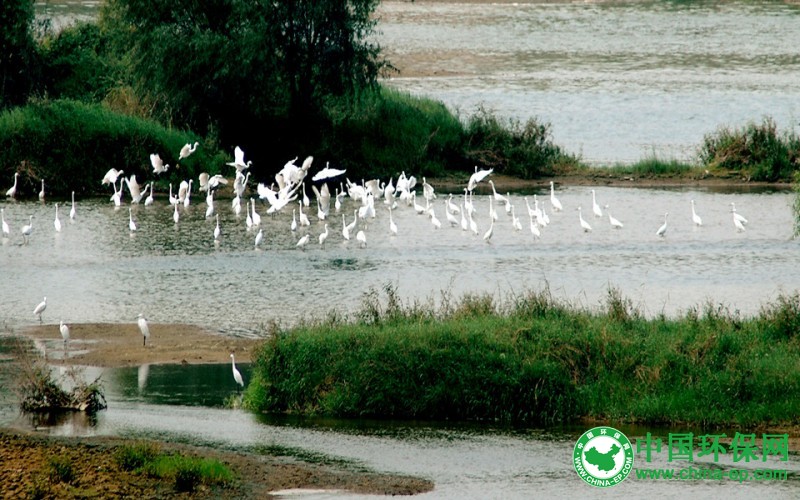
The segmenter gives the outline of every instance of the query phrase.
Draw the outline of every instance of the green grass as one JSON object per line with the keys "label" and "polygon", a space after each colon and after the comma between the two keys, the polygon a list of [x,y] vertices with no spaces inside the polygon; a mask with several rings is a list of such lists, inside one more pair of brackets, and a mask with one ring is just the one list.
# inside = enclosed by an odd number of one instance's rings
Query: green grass
{"label": "green grass", "polygon": [[636,178],[649,177],[677,177],[681,178],[702,176],[703,168],[675,159],[666,159],[660,158],[656,155],[651,155],[632,164],[628,165],[616,165],[602,169],[609,173],[620,176],[631,176]]}
{"label": "green grass", "polygon": [[261,411],[335,416],[475,420],[535,423],[565,423],[584,417],[654,423],[743,424],[797,423],[800,413],[800,366],[796,361],[800,352],[800,296],[784,296],[753,318],[744,318],[712,304],[688,311],[683,317],[647,319],[616,291],[610,289],[606,309],[595,311],[580,309],[554,301],[547,291],[526,293],[499,303],[489,296],[469,296],[457,301],[447,298],[441,306],[398,303],[390,286],[382,299],[376,290],[365,295],[363,309],[352,318],[332,317],[280,332],[261,347],[244,401],[251,408]]}
{"label": "green grass", "polygon": [[163,453],[158,446],[148,443],[137,443],[130,445],[125,445],[118,448],[115,453],[115,458],[120,467],[124,470],[144,473],[151,477],[172,481],[176,490],[182,492],[190,492],[195,490],[200,484],[224,486],[232,484],[234,479],[233,474],[227,466],[218,460],[186,456],[175,453]]}

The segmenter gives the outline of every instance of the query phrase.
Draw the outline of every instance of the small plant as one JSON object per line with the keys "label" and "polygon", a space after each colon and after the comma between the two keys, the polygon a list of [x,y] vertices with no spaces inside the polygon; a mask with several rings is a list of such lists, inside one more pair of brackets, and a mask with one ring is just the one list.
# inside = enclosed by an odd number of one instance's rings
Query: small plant
{"label": "small plant", "polygon": [[65,483],[69,484],[73,483],[76,478],[75,472],[69,458],[63,455],[55,455],[47,459],[47,465],[48,477],[51,483]]}
{"label": "small plant", "polygon": [[159,455],[160,451],[158,445],[144,442],[128,445],[124,445],[118,448],[115,452],[115,458],[120,467],[126,471],[133,471],[141,468],[146,464],[151,462]]}

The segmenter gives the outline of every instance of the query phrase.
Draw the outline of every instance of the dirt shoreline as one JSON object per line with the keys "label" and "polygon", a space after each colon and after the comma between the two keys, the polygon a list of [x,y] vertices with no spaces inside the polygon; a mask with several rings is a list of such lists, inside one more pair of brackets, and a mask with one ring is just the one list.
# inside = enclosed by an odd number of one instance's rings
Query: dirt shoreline
{"label": "dirt shoreline", "polygon": [[237,362],[251,362],[255,349],[264,339],[235,337],[215,333],[194,325],[149,323],[150,336],[145,346],[137,324],[87,323],[70,325],[70,335],[64,359],[65,350],[58,324],[36,325],[19,329],[15,334],[31,339],[49,360],[57,359],[69,365],[83,365],[103,367],[114,367],[137,366],[145,363],[154,364],[197,364],[230,362],[230,353],[235,353]]}
{"label": "dirt shoreline", "polygon": [[[433,489],[434,483],[427,479],[367,471],[361,468],[350,470],[345,466],[308,463],[291,456],[233,452],[161,441],[155,443],[163,451],[217,459],[230,467],[237,479],[234,484],[224,487],[203,487],[192,493],[177,493],[169,482],[121,470],[113,457],[115,449],[135,441],[121,438],[52,436],[21,429],[0,428],[0,498],[23,498],[43,494],[43,498],[82,498],[96,496],[107,498],[266,498],[279,491],[290,493],[301,490],[342,491],[362,494],[407,495],[422,493]],[[136,324],[101,324],[70,324],[70,338],[66,360],[58,325],[47,324],[20,328],[12,334],[31,340],[52,361],[69,365],[85,365],[107,367],[122,367],[142,364],[227,363],[231,352],[235,352],[238,361],[249,362],[263,339],[241,338],[222,335],[191,325],[169,324],[150,324],[151,335],[146,346],[142,346],[142,337]],[[66,458],[74,470],[75,478],[70,484],[49,478],[50,460],[55,456]]]}

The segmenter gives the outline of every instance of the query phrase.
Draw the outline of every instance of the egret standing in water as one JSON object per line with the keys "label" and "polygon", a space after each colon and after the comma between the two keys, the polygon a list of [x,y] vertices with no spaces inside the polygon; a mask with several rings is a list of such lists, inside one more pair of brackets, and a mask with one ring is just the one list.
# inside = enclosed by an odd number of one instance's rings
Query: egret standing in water
{"label": "egret standing in water", "polygon": [[143,314],[144,313],[139,313],[138,318],[138,326],[143,336],[143,346],[146,346],[146,342],[150,335],[149,327],[146,319]]}
{"label": "egret standing in water", "polygon": [[75,220],[76,216],[75,194],[75,193],[76,192],[72,191],[72,201],[71,208],[69,214],[70,221],[71,220]]}
{"label": "egret standing in water", "polygon": [[236,368],[235,361],[234,353],[230,353],[230,357],[232,361],[232,371],[234,379],[237,385],[238,385],[237,390],[244,387],[244,384],[242,376],[238,369]]}
{"label": "egret standing in water", "polygon": [[667,220],[668,212],[666,212],[664,216],[664,222],[661,227],[657,230],[657,236],[664,237],[667,230]]}
{"label": "egret standing in water", "polygon": [[23,236],[24,242],[26,245],[28,242],[28,238],[32,232],[32,221],[33,215],[29,216],[29,223],[21,228],[21,232]]}
{"label": "egret standing in water", "polygon": [[42,323],[42,315],[45,310],[47,306],[46,297],[44,297],[43,301],[36,306],[33,312],[34,315],[38,316],[40,323]]}
{"label": "egret standing in water", "polygon": [[57,202],[55,205],[55,212],[54,227],[56,232],[61,232],[62,226],[62,224],[59,217],[58,204]]}
{"label": "egret standing in water", "polygon": [[0,220],[2,223],[2,231],[3,237],[8,237],[10,234],[10,228],[7,222],[5,221],[4,216],[4,209],[0,208]]}
{"label": "egret standing in water", "polygon": [[60,321],[60,333],[64,342],[64,347],[66,353],[67,345],[70,335],[69,326],[62,321],[64,320]]}

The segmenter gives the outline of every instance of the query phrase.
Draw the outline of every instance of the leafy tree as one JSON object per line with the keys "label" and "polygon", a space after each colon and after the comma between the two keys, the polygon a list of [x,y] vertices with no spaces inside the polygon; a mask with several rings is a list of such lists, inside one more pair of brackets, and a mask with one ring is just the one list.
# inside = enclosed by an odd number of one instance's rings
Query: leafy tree
{"label": "leafy tree", "polygon": [[24,103],[30,94],[34,80],[33,74],[35,55],[35,45],[31,29],[34,18],[34,0],[1,0],[0,5],[0,109]]}
{"label": "leafy tree", "polygon": [[133,81],[141,97],[148,100],[162,119],[205,135],[216,134],[225,147],[263,143],[265,130],[280,130],[283,137],[276,137],[276,144],[287,151],[301,143],[313,142],[313,132],[320,128],[314,125],[323,117],[322,108],[328,98],[352,95],[376,82],[378,73],[385,63],[379,59],[379,48],[368,41],[375,23],[371,16],[378,0],[226,0],[154,2],[150,0],[108,0],[102,16],[102,27],[113,32],[120,51],[129,50]]}

